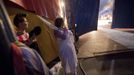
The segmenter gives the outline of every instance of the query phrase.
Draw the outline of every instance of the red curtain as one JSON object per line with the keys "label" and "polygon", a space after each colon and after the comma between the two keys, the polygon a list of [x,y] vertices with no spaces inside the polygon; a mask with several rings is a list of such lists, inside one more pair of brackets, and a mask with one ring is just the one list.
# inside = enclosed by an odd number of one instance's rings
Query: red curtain
{"label": "red curtain", "polygon": [[47,17],[53,20],[58,16],[59,16],[60,9],[59,4],[59,0],[9,0],[9,1],[14,3],[20,6],[25,9],[30,11],[34,11],[36,14]]}
{"label": "red curtain", "polygon": [[54,19],[58,16],[59,16],[60,7],[59,6],[59,0],[41,0],[45,2],[43,3],[45,6],[46,12],[47,10],[46,16],[52,19]]}

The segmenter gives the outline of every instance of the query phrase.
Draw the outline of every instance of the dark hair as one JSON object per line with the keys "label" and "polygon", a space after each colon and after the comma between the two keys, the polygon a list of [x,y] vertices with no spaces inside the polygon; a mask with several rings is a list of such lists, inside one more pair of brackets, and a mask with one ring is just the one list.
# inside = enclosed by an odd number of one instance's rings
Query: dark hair
{"label": "dark hair", "polygon": [[37,37],[41,32],[41,27],[40,26],[36,26],[36,28],[35,26],[33,30],[29,32],[29,37],[31,37],[35,34]]}
{"label": "dark hair", "polygon": [[64,22],[65,21],[61,18],[56,18],[55,21],[55,26],[59,28],[60,27],[61,27]]}
{"label": "dark hair", "polygon": [[14,25],[17,27],[20,25],[18,24],[24,21],[24,18],[26,18],[26,14],[22,13],[18,13],[20,14],[16,14],[13,21]]}

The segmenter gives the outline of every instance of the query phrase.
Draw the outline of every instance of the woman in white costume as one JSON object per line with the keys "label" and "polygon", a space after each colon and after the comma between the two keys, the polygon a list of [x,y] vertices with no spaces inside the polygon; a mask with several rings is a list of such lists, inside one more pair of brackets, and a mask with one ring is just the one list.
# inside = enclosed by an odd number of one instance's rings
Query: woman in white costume
{"label": "woman in white costume", "polygon": [[77,65],[77,57],[74,45],[74,38],[73,33],[69,30],[65,28],[63,28],[64,22],[65,21],[61,18],[57,18],[55,21],[55,25],[58,29],[55,30],[54,33],[57,39],[59,46],[60,50],[59,51],[59,56],[61,60],[62,64],[62,66],[64,69],[64,71],[65,75],[67,75],[67,64],[68,64],[71,71],[71,74],[76,75],[77,75],[77,69],[76,71]]}

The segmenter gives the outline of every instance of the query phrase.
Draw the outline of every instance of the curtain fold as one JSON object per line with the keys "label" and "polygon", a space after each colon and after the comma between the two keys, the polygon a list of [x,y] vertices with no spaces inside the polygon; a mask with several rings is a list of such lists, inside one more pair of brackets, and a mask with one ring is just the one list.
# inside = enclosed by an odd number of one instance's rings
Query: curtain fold
{"label": "curtain fold", "polygon": [[11,2],[29,11],[31,11],[41,16],[43,16],[49,18],[53,20],[58,16],[60,16],[60,13],[59,0],[9,0],[9,2]]}

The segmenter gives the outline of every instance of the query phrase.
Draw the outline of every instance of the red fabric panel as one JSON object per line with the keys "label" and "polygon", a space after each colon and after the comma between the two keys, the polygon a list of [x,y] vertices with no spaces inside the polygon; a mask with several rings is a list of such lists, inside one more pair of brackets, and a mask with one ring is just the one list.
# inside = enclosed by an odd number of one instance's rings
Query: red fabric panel
{"label": "red fabric panel", "polygon": [[53,2],[53,9],[55,17],[53,18],[55,18],[60,15],[60,9],[59,4],[59,0],[52,0]]}
{"label": "red fabric panel", "polygon": [[59,10],[60,12],[59,4],[59,0],[11,0],[9,1],[13,2],[27,10],[32,11],[34,11],[36,14],[47,17],[53,20],[58,16],[59,16]]}
{"label": "red fabric panel", "polygon": [[24,3],[25,0],[9,0],[11,1],[25,8],[26,8],[25,3],[24,5],[25,1]]}
{"label": "red fabric panel", "polygon": [[46,12],[44,15],[49,18],[53,20],[58,16],[59,16],[59,10],[60,12],[59,4],[59,0],[40,0],[42,1],[42,5],[43,3],[45,8],[43,9],[47,11]]}

